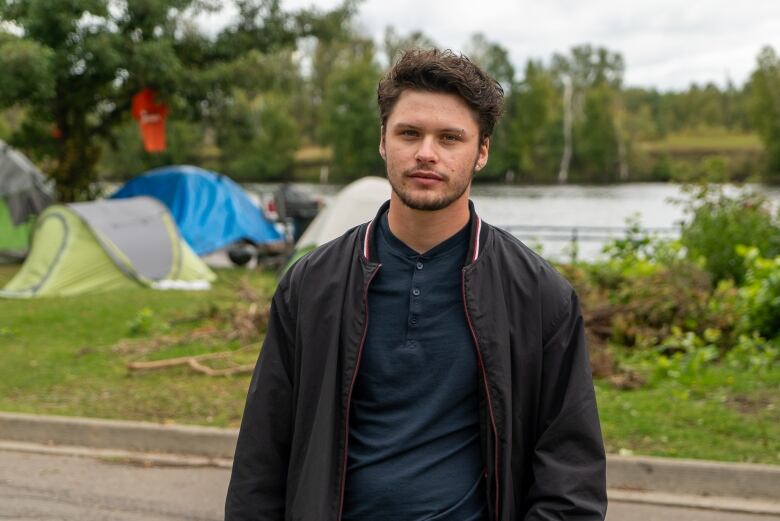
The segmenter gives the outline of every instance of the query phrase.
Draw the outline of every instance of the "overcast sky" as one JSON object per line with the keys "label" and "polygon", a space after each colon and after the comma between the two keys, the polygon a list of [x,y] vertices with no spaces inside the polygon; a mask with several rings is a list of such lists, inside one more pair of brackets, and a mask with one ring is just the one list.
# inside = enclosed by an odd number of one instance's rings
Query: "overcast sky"
{"label": "overcast sky", "polygon": [[[357,21],[362,32],[381,42],[385,27],[391,24],[401,35],[420,29],[441,47],[461,50],[474,32],[483,32],[488,39],[507,48],[519,73],[528,58],[541,59],[548,63],[553,52],[566,52],[575,44],[589,43],[622,53],[626,63],[625,83],[632,86],[656,87],[663,90],[687,88],[691,82],[703,83],[710,81],[723,85],[728,77],[741,86],[755,66],[755,59],[762,46],[771,45],[780,53],[780,0],[544,0],[540,1],[480,0],[365,0],[360,6]],[[313,5],[325,9],[339,4],[338,0],[282,0],[286,9]]]}

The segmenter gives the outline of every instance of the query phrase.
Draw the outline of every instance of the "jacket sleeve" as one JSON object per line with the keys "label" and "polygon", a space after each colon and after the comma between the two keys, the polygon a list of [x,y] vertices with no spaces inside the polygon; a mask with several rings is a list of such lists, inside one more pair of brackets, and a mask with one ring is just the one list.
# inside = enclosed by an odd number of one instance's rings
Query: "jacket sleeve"
{"label": "jacket sleeve", "polygon": [[272,301],[266,335],[258,362],[255,368],[249,389],[233,462],[232,473],[226,496],[225,521],[258,521],[283,520],[285,511],[287,473],[292,429],[293,380],[292,357],[294,327],[285,312],[281,289],[278,289]]}
{"label": "jacket sleeve", "polygon": [[585,338],[584,326],[576,294],[572,290],[544,335],[541,392],[532,464],[533,478],[527,499],[525,521],[569,520],[588,521],[603,520],[606,514],[606,462]]}

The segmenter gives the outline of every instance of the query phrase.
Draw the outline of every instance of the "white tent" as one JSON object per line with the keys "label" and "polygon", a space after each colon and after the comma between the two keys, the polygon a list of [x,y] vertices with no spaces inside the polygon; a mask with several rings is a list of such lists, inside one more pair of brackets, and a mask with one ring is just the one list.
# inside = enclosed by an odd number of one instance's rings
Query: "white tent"
{"label": "white tent", "polygon": [[391,188],[389,183],[386,179],[377,177],[363,177],[342,189],[335,197],[315,218],[296,244],[296,250],[304,249],[319,246],[339,236],[349,229],[372,219],[381,205],[390,198]]}
{"label": "white tent", "polygon": [[391,188],[389,183],[385,178],[373,177],[363,177],[344,187],[325,207],[312,222],[297,242],[293,256],[290,264],[312,249],[338,237],[351,228],[366,222],[372,219],[381,205],[390,198]]}

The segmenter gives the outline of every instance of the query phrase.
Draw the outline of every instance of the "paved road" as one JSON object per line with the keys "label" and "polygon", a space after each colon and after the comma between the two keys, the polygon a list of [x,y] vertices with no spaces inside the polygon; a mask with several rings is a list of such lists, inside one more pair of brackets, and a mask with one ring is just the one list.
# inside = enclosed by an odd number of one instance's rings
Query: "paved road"
{"label": "paved road", "polygon": [[[85,458],[0,451],[0,520],[31,521],[67,520],[90,521],[218,521],[222,519],[224,497],[229,475],[229,470],[206,467],[149,467],[121,462]],[[778,517],[748,515],[679,508],[673,508],[612,502],[607,521],[767,521]]]}

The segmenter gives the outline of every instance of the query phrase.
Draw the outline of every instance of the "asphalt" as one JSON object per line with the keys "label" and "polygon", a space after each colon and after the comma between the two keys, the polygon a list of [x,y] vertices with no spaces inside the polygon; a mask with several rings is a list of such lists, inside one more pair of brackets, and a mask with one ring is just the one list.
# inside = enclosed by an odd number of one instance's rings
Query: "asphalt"
{"label": "asphalt", "polygon": [[[231,429],[68,417],[0,412],[0,450],[71,455],[106,458],[174,466],[205,466],[230,467],[238,431]],[[780,466],[635,456],[608,455],[607,476],[610,498],[622,501],[760,514],[773,517],[780,516]]]}

